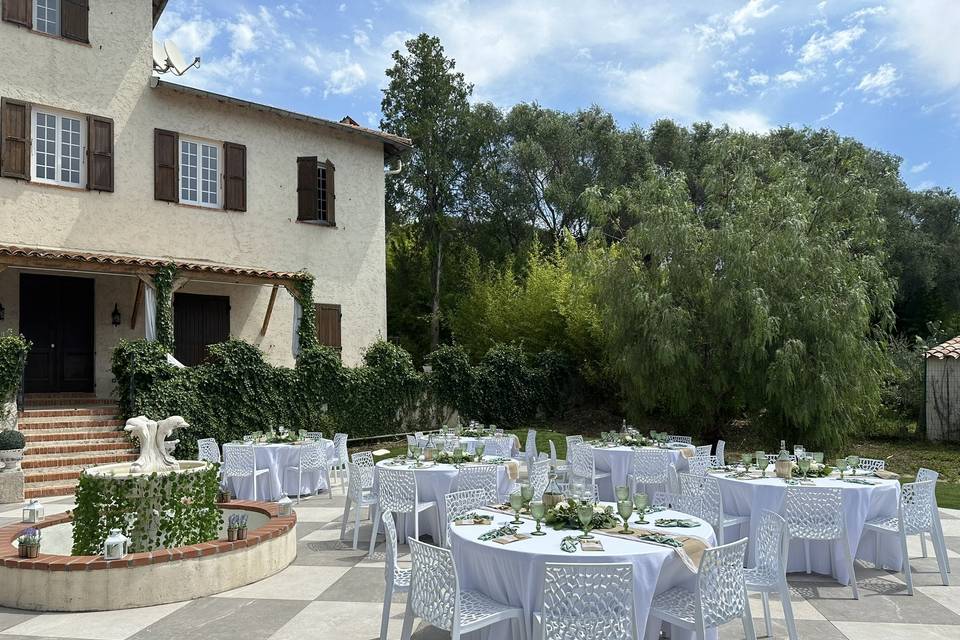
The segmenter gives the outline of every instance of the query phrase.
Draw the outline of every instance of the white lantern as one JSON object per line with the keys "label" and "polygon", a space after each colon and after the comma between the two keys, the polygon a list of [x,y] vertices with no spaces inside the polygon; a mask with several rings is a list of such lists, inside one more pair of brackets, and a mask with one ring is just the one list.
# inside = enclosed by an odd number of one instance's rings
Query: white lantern
{"label": "white lantern", "polygon": [[279,514],[281,517],[288,516],[292,515],[293,507],[293,502],[286,494],[278,501],[279,509]]}
{"label": "white lantern", "polygon": [[111,529],[110,534],[104,542],[104,558],[107,560],[115,560],[122,559],[127,553],[130,540],[122,534],[120,529]]}
{"label": "white lantern", "polygon": [[24,504],[22,515],[22,522],[27,523],[38,523],[42,521],[44,517],[44,507],[37,499],[33,499]]}

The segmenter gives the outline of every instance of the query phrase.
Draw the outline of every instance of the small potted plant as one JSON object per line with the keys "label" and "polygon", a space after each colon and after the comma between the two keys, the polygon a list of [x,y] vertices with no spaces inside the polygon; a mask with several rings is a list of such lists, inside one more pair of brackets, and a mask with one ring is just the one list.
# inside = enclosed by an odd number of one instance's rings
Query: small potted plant
{"label": "small potted plant", "polygon": [[0,472],[5,471],[12,471],[19,468],[25,446],[25,439],[21,432],[10,429],[0,431]]}
{"label": "small potted plant", "polygon": [[245,540],[247,535],[247,515],[237,515],[238,520],[237,527],[237,540]]}
{"label": "small potted plant", "polygon": [[239,516],[235,514],[228,517],[228,527],[227,531],[228,541],[232,542],[237,540],[238,531],[239,525]]}
{"label": "small potted plant", "polygon": [[38,557],[40,546],[41,534],[39,529],[33,527],[23,530],[17,539],[20,558],[25,558],[34,559]]}
{"label": "small potted plant", "polygon": [[231,500],[231,495],[229,490],[225,488],[218,489],[217,500],[218,503],[229,503]]}

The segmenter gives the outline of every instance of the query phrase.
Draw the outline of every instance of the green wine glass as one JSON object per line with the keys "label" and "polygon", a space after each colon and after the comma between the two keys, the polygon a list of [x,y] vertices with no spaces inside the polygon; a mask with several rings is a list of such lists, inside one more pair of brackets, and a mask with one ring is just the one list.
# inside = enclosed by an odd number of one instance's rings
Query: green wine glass
{"label": "green wine glass", "polygon": [[622,499],[617,502],[618,512],[623,521],[624,528],[620,533],[628,534],[632,533],[628,525],[628,521],[632,514],[634,509],[633,504],[630,500]]}
{"label": "green wine glass", "polygon": [[649,524],[645,519],[645,511],[648,505],[648,496],[644,493],[640,492],[635,494],[633,498],[633,503],[639,515],[638,524]]}
{"label": "green wine glass", "polygon": [[844,472],[847,467],[847,462],[846,458],[840,458],[836,460],[835,465],[840,475],[840,479],[842,480],[844,476]]}
{"label": "green wine glass", "polygon": [[482,461],[484,454],[485,449],[485,445],[479,442],[475,445],[475,452],[476,458],[478,462]]}
{"label": "green wine glass", "polygon": [[742,453],[741,456],[741,462],[746,470],[750,470],[749,469],[753,461],[753,455],[748,453]]}
{"label": "green wine glass", "polygon": [[856,472],[859,467],[860,463],[860,457],[856,455],[849,455],[846,459],[848,465],[851,471],[851,475],[856,475]]}
{"label": "green wine glass", "polygon": [[578,538],[582,540],[594,538],[590,535],[589,534],[594,513],[593,505],[588,503],[579,505],[577,509],[577,515],[582,527],[583,533]]}
{"label": "green wine glass", "polygon": [[531,484],[527,483],[521,485],[520,490],[520,494],[523,500],[524,504],[528,504],[531,502],[533,495],[533,488]]}
{"label": "green wine glass", "polygon": [[767,466],[767,461],[765,452],[761,450],[757,450],[754,454],[757,466],[760,471],[765,471]]}
{"label": "green wine glass", "polygon": [[798,466],[804,479],[806,479],[808,472],[810,468],[811,459],[806,457],[798,459]]}
{"label": "green wine glass", "polygon": [[626,486],[617,486],[615,489],[615,493],[617,501],[629,500],[629,488]]}
{"label": "green wine glass", "polygon": [[535,531],[531,532],[531,535],[536,536],[543,536],[547,534],[541,530],[541,525],[546,513],[546,508],[543,502],[539,501],[531,502],[530,508],[532,517],[533,517],[536,523],[536,527]]}
{"label": "green wine glass", "polygon": [[515,511],[515,519],[509,523],[517,526],[523,524],[523,522],[520,518],[520,513],[523,507],[525,501],[520,493],[512,493],[509,500],[511,508]]}

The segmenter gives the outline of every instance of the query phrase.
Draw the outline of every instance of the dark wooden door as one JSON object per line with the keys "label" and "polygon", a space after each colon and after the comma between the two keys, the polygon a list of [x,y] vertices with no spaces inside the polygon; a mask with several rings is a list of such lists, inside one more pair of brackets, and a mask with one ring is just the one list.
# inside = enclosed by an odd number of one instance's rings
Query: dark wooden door
{"label": "dark wooden door", "polygon": [[228,340],[230,333],[230,313],[229,297],[180,293],[174,295],[174,312],[175,356],[183,365],[192,366],[200,364],[208,357],[208,346]]}
{"label": "dark wooden door", "polygon": [[25,392],[93,392],[94,385],[94,280],[89,278],[28,274],[20,274],[20,331],[33,345],[27,359],[25,371]]}

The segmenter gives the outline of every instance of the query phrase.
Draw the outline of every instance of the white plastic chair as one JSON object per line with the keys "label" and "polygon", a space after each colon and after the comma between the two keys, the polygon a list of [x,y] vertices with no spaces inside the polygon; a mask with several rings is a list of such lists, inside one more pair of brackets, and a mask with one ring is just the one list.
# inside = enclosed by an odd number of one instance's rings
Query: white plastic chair
{"label": "white plastic chair", "polygon": [[710,445],[704,445],[700,446],[695,446],[695,457],[705,457],[709,460],[711,456],[711,452],[712,448]]}
{"label": "white plastic chair", "polygon": [[499,456],[504,458],[508,458],[512,457],[513,447],[513,438],[508,436],[503,436],[499,437],[490,437],[483,440],[485,448],[485,455]]}
{"label": "white plastic chair", "polygon": [[[933,470],[921,467],[916,474],[916,481],[921,482],[931,480],[935,482],[935,488],[939,477],[939,473]],[[933,532],[943,538],[942,525],[935,490],[934,491],[934,526],[937,531]],[[922,554],[924,558],[928,557],[926,542],[926,534],[922,532],[919,535],[921,544]],[[946,558],[947,568],[947,572],[950,573],[951,569],[949,562],[949,558]]]}
{"label": "white plastic chair", "polygon": [[306,431],[305,434],[305,439],[310,440],[317,441],[321,441],[325,439],[323,433],[318,431]]}
{"label": "white plastic chair", "polygon": [[570,475],[581,478],[587,482],[596,484],[598,480],[605,478],[609,480],[612,478],[609,472],[596,472],[594,452],[591,446],[586,444],[575,444],[573,447],[573,456],[570,468]]}
{"label": "white plastic chair", "polygon": [[311,442],[300,445],[298,453],[298,464],[293,466],[288,466],[284,472],[296,471],[298,475],[298,481],[297,486],[298,488],[296,501],[298,505],[301,499],[299,494],[302,487],[302,478],[304,470],[309,472],[314,471],[325,475],[328,488],[328,498],[332,500],[332,491],[325,451],[325,445],[320,442]]}
{"label": "white plastic chair", "polygon": [[721,467],[725,465],[725,440],[718,440],[715,449],[715,454],[711,456],[711,462],[710,466],[713,468]]}
{"label": "white plastic chair", "polygon": [[897,516],[880,518],[867,521],[863,531],[872,531],[876,538],[874,565],[879,568],[879,549],[882,535],[897,535],[901,541],[902,570],[906,578],[908,594],[913,595],[913,581],[907,546],[907,535],[930,533],[943,585],[949,586],[945,541],[934,525],[936,518],[934,493],[936,484],[933,480],[902,484]]}
{"label": "white plastic chair", "polygon": [[632,565],[628,563],[549,563],[545,563],[542,610],[535,618],[540,630],[534,636],[540,640],[552,640],[582,638],[594,640],[633,640],[639,637],[637,629]]}
{"label": "white plastic chair", "polygon": [[447,493],[444,497],[446,526],[444,530],[444,538],[443,543],[446,548],[450,548],[453,522],[455,518],[465,515],[477,509],[484,507],[489,504],[483,489],[468,489]]}
{"label": "white plastic chair", "polygon": [[225,480],[232,477],[241,478],[252,477],[253,491],[253,500],[258,500],[257,483],[257,477],[268,473],[268,469],[257,469],[255,450],[251,444],[227,447],[222,469]]}
{"label": "white plastic chair", "polygon": [[638,486],[642,485],[645,493],[648,485],[662,486],[667,484],[669,460],[669,454],[666,450],[654,449],[639,449],[634,451],[630,471],[627,475],[627,483],[631,497],[637,490]]}
{"label": "white plastic chair", "polygon": [[536,440],[536,429],[528,429],[525,445],[525,455],[528,460],[535,460],[538,458],[538,454]]}
{"label": "white plastic chair", "polygon": [[860,458],[859,469],[865,471],[872,472],[885,469],[885,461],[881,459]]}
{"label": "white plastic chair", "polygon": [[692,444],[692,436],[674,435],[668,435],[668,442],[674,442],[688,444]]}
{"label": "white plastic chair", "polygon": [[[775,454],[771,453],[772,454],[766,454],[768,465],[772,465],[776,463],[779,458],[779,454]],[[796,454],[788,454],[789,458],[791,462],[797,462]]]}
{"label": "white plastic chair", "polygon": [[541,501],[549,482],[550,464],[550,459],[543,459],[533,463],[529,470],[528,482],[533,490],[533,501]]}
{"label": "white plastic chair", "polygon": [[493,504],[499,501],[498,472],[498,465],[472,465],[461,467],[458,473],[456,487],[458,491],[477,489],[483,490],[487,504]]}
{"label": "white plastic chair", "polygon": [[566,436],[566,455],[567,469],[568,473],[573,460],[572,453],[574,445],[582,444],[584,441],[583,435],[574,435],[572,436]]}
{"label": "white plastic chair", "polygon": [[668,465],[667,474],[666,491],[670,493],[677,494],[681,494],[681,489],[676,465],[672,463]]}
{"label": "white plastic chair", "polygon": [[343,433],[336,433],[333,440],[335,451],[335,456],[327,461],[330,470],[333,471],[340,481],[342,493],[346,494],[346,477],[348,473],[347,463],[349,462],[349,458],[347,446],[348,435]]}
{"label": "white plastic chair", "polygon": [[380,636],[380,640],[387,640],[387,634],[393,593],[405,593],[410,591],[410,584],[411,570],[400,568],[398,564],[398,549],[397,534],[393,514],[389,512],[384,512],[381,517],[384,528],[386,540],[385,587]]}
{"label": "white plastic chair", "polygon": [[744,538],[739,541],[705,550],[701,559],[697,576],[697,587],[695,592],[679,587],[675,587],[655,596],[648,616],[696,633],[698,639],[705,638],[707,629],[719,626],[737,618],[741,618],[746,640],[756,640],[745,584],[743,564],[748,539]]}
{"label": "white plastic chair", "polygon": [[222,462],[220,447],[214,438],[197,439],[198,456],[200,460],[207,461],[219,464]]}
{"label": "white plastic chair", "polygon": [[414,518],[414,537],[419,539],[419,517],[420,513],[433,509],[437,523],[437,530],[440,530],[438,507],[435,501],[420,502],[418,492],[414,471],[410,470],[382,468],[379,471],[379,492],[374,521],[374,526],[370,541],[369,555],[372,556],[375,548],[379,526],[380,513],[389,511],[395,514],[410,515]]}
{"label": "white plastic chair", "polygon": [[[791,538],[802,540],[804,544],[804,553],[807,573],[811,574],[810,553],[810,541],[833,542],[841,548],[849,573],[854,599],[859,600],[859,594],[852,551],[848,541],[843,510],[842,492],[840,488],[804,487],[787,487],[784,499],[785,516]],[[832,550],[828,555],[832,565],[833,557]]]}
{"label": "white plastic chair", "polygon": [[372,451],[359,451],[351,454],[351,461],[361,467],[368,467],[372,468],[374,465],[374,460]]}
{"label": "white plastic chair", "polygon": [[374,470],[372,465],[368,466],[357,462],[349,462],[349,471],[348,491],[345,501],[341,527],[340,538],[344,538],[347,521],[349,521],[351,508],[354,509],[353,549],[358,549],[361,512],[365,506],[368,510],[368,516],[371,516],[378,502],[377,496],[372,492],[374,481]]}
{"label": "white plastic chair", "polygon": [[517,638],[526,640],[527,634],[522,609],[503,604],[475,591],[461,591],[458,576],[451,551],[414,540],[409,540],[412,561],[411,584],[401,636],[401,640],[410,640],[414,619],[419,617],[432,626],[451,632],[451,640],[460,640],[461,636],[503,621],[511,621]]}
{"label": "white plastic chair", "polygon": [[746,569],[744,574],[747,591],[755,591],[761,594],[766,632],[767,637],[773,637],[769,604],[769,594],[776,591],[779,595],[790,640],[799,640],[791,602],[789,587],[786,576],[789,551],[790,535],[785,521],[780,515],[768,510],[764,510],[757,530],[755,547],[756,563],[754,567]]}
{"label": "white plastic chair", "polygon": [[656,491],[653,495],[651,506],[660,507],[673,510],[680,510],[681,497],[678,493],[674,493],[662,491]]}
{"label": "white plastic chair", "polygon": [[729,515],[724,512],[722,496],[718,479],[707,476],[698,476],[691,474],[680,474],[681,494],[680,503],[682,507],[680,510],[701,518],[709,523],[714,529],[719,544],[724,544],[726,528],[749,523],[751,517]]}
{"label": "white plastic chair", "polygon": [[695,456],[695,457],[688,459],[688,472],[691,474],[701,476],[706,476],[711,461],[709,456]]}
{"label": "white plastic chair", "polygon": [[561,464],[558,458],[556,446],[552,439],[547,442],[549,442],[551,466],[556,474],[558,478],[565,478],[566,476],[568,467],[565,461]]}
{"label": "white plastic chair", "polygon": [[[593,500],[594,504],[600,503],[599,490],[598,486],[595,482],[592,486],[593,492]],[[570,483],[558,483],[558,487],[561,492],[565,496],[570,497],[568,491]]]}

